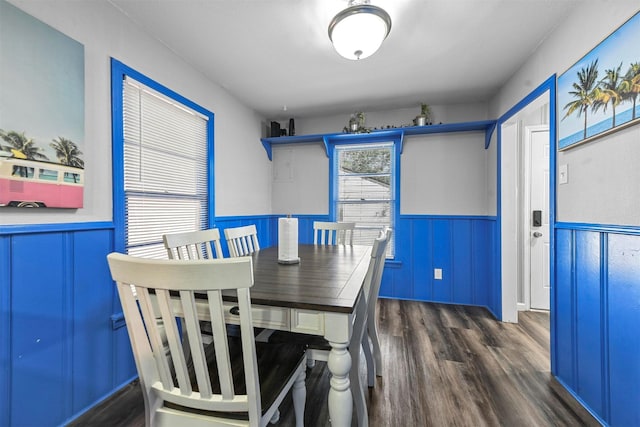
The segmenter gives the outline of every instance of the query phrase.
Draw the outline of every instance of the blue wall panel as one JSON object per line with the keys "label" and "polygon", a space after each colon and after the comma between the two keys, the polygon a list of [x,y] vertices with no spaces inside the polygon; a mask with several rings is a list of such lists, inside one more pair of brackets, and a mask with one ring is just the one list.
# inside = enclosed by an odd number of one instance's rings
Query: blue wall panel
{"label": "blue wall panel", "polygon": [[10,237],[0,235],[0,426],[6,426],[10,425],[11,381],[11,350],[12,346],[11,341],[11,306],[10,302],[11,296],[11,271],[10,266],[11,264]]}
{"label": "blue wall panel", "polygon": [[553,373],[602,423],[614,426],[640,426],[640,420],[640,324],[640,231],[595,225],[558,224],[556,230],[556,252],[555,303],[551,335],[555,345],[552,360]]}
{"label": "blue wall panel", "polygon": [[472,224],[470,220],[461,220],[452,222],[452,237],[453,241],[452,256],[451,283],[453,288],[452,300],[460,304],[474,304],[473,273],[472,251],[473,247],[472,243],[473,239],[472,228]]}
{"label": "blue wall panel", "polygon": [[452,239],[451,224],[448,219],[437,219],[432,222],[432,233],[433,269],[442,269],[442,280],[433,279],[433,293],[432,295],[433,301],[450,303],[454,302],[452,288],[453,284],[452,255],[452,248],[453,244]]}
{"label": "blue wall panel", "polygon": [[[68,277],[71,253],[67,236],[60,233],[42,235],[22,235],[12,239],[12,257],[11,334],[12,340],[11,363],[12,374],[11,389],[11,425],[43,426],[49,425],[54,421],[61,422],[69,411],[71,391],[69,384],[71,377],[67,361],[72,347],[71,338],[68,333],[72,319],[72,308],[69,304]],[[38,403],[38,411],[34,410],[34,402]]]}
{"label": "blue wall panel", "polygon": [[474,221],[470,223],[472,227],[471,234],[471,260],[472,270],[471,274],[472,286],[472,304],[491,307],[493,298],[493,288],[494,284],[491,281],[493,274],[492,264],[495,259],[495,248],[493,245],[493,232],[490,221]]}
{"label": "blue wall panel", "polygon": [[[73,370],[72,374],[73,394],[73,413],[77,413],[95,402],[96,398],[107,394],[114,388],[114,376],[118,376],[110,364],[101,368],[97,365],[97,361],[108,360],[113,344],[113,334],[110,317],[114,312],[121,311],[120,307],[114,307],[113,299],[115,288],[110,276],[106,258],[112,247],[111,232],[103,230],[80,231],[73,234],[73,300]],[[130,360],[132,353],[127,353]]]}
{"label": "blue wall panel", "polygon": [[610,235],[608,251],[608,330],[608,346],[610,401],[610,425],[615,426],[640,426],[640,236],[618,235]]}
{"label": "blue wall panel", "polygon": [[[0,236],[1,270],[0,274],[2,318],[1,333],[3,344],[0,353],[3,360],[1,397],[0,425],[41,426],[59,425],[114,392],[114,374],[122,367],[115,364],[112,357],[113,335],[110,318],[113,313],[113,284],[109,277],[106,258],[113,246],[113,231],[110,224],[97,223],[93,224],[69,224],[66,231],[64,225],[50,226],[33,226],[31,232],[24,227],[16,230],[15,234],[5,233]],[[126,355],[128,365],[133,364],[130,350]],[[33,411],[35,401],[39,410]]]}
{"label": "blue wall panel", "polygon": [[[382,297],[486,306],[492,313],[499,315],[501,302],[500,285],[495,276],[497,259],[495,255],[496,220],[492,217],[431,216],[427,215],[401,215],[395,231],[396,243],[396,256],[394,261],[387,264],[380,291]],[[443,280],[434,279],[434,268],[442,268]]]}
{"label": "blue wall panel", "polygon": [[601,335],[603,308],[601,297],[601,237],[599,232],[586,232],[575,235],[575,261],[576,307],[575,311],[576,321],[576,382],[577,390],[584,402],[598,413],[603,413],[602,378],[602,352],[603,344]]}
{"label": "blue wall panel", "polygon": [[[402,267],[409,268],[411,264],[413,267],[413,289],[414,287],[413,298],[420,300],[430,300],[432,297],[433,275],[431,235],[430,221],[420,220],[410,221],[412,225],[412,233],[411,231],[413,250],[413,255],[409,264]],[[401,253],[403,248],[396,249]]]}
{"label": "blue wall panel", "polygon": [[418,259],[417,261],[414,257],[413,248],[412,227],[410,222],[400,220],[394,231],[395,235],[396,255],[396,260],[402,263],[402,268],[393,270],[393,275],[392,298],[414,299],[412,266],[417,262],[424,262],[427,260]]}
{"label": "blue wall panel", "polygon": [[574,369],[575,358],[574,353],[574,298],[573,293],[574,289],[573,262],[573,233],[569,230],[558,230],[555,241],[557,250],[556,261],[556,279],[555,283],[556,305],[553,310],[555,317],[555,334],[554,334],[556,353],[555,373],[565,384],[574,389],[576,388]]}

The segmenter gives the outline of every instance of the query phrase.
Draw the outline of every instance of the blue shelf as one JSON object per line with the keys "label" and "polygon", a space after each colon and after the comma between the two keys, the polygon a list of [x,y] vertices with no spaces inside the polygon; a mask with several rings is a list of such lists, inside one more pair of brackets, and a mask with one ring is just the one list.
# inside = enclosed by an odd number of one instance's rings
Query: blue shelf
{"label": "blue shelf", "polygon": [[485,149],[489,147],[491,137],[495,129],[496,124],[495,120],[467,122],[445,124],[407,127],[381,130],[376,130],[366,133],[351,134],[346,133],[317,134],[294,136],[289,136],[262,138],[260,139],[267,153],[269,160],[272,160],[272,145],[307,143],[315,143],[320,142],[325,145],[325,150],[328,156],[328,143],[349,143],[352,139],[357,139],[361,141],[363,137],[373,142],[382,140],[395,139],[403,140],[404,136],[410,136],[432,134],[473,131],[485,131]]}

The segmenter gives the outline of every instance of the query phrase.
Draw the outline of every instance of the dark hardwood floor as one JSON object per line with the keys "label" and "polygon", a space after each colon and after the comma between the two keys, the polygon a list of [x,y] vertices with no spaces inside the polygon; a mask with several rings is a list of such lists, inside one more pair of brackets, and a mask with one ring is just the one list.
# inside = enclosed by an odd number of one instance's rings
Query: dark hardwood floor
{"label": "dark hardwood floor", "polygon": [[[374,388],[366,391],[370,426],[519,426],[599,426],[598,422],[562,388],[550,374],[549,357],[549,314],[539,312],[520,312],[518,325],[498,322],[484,308],[393,300],[380,300],[378,310],[380,336],[385,370]],[[139,385],[133,383],[74,422],[71,426],[135,427],[144,425],[144,407]],[[305,413],[305,426],[330,426],[326,399],[330,378],[325,363],[319,362],[307,375],[307,403]],[[294,426],[295,422],[290,395],[282,404],[280,426]]]}

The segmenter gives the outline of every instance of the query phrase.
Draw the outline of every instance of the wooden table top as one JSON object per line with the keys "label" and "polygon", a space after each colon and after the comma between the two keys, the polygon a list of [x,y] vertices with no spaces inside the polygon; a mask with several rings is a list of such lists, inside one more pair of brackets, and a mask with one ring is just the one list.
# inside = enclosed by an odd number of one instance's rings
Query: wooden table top
{"label": "wooden table top", "polygon": [[352,313],[369,265],[371,247],[338,245],[332,246],[308,245],[299,245],[298,252],[300,264],[278,264],[278,246],[262,249],[252,255],[254,272],[254,285],[251,289],[251,299],[253,304],[347,313]]}

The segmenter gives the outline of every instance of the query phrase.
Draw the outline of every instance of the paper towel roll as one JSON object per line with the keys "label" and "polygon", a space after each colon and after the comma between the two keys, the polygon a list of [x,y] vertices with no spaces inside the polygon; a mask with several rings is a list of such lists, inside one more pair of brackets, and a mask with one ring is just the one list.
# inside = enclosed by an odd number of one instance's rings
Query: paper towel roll
{"label": "paper towel roll", "polygon": [[299,262],[298,251],[298,222],[297,218],[279,218],[278,227],[278,261],[281,263],[295,263]]}

